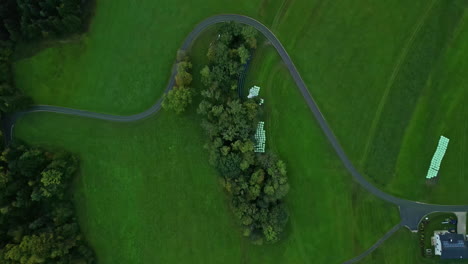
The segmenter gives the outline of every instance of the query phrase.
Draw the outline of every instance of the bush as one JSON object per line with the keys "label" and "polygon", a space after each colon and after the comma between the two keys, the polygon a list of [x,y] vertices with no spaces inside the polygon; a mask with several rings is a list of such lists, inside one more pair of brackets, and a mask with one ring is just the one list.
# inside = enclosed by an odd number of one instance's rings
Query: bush
{"label": "bush", "polygon": [[177,58],[177,73],[175,76],[175,81],[176,85],[166,94],[164,95],[162,105],[163,108],[170,111],[174,111],[175,113],[180,114],[184,112],[191,103],[193,95],[192,93],[192,89],[189,87],[192,81],[192,76],[189,71],[193,68],[189,57],[185,51],[178,51]]}

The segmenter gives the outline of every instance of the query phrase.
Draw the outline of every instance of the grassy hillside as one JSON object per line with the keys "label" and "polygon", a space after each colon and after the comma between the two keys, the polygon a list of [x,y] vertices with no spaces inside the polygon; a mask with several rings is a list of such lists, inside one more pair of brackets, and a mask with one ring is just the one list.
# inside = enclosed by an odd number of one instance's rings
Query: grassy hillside
{"label": "grassy hillside", "polygon": [[[468,203],[468,195],[459,195],[451,196],[446,194],[452,192],[459,193],[461,185],[465,184],[466,172],[459,164],[460,157],[455,149],[467,147],[463,139],[466,128],[461,120],[455,118],[463,112],[461,100],[467,96],[467,91],[460,86],[466,76],[461,76],[455,69],[462,69],[468,55],[466,42],[468,35],[463,36],[465,18],[461,8],[452,3],[441,1],[435,3],[414,39],[404,60],[384,103],[380,119],[375,124],[373,138],[370,138],[368,152],[364,152],[364,172],[371,176],[378,184],[397,194],[413,199],[443,203]],[[425,177],[439,138],[443,134],[452,139],[452,147],[442,165],[441,179],[436,186],[426,186]]]}
{"label": "grassy hillside", "polygon": [[[134,5],[122,0],[99,0],[90,31],[80,39],[68,41],[43,50],[32,57],[21,56],[14,66],[17,85],[38,103],[58,105],[119,114],[137,113],[147,108],[160,97],[167,81],[177,48],[194,25],[208,16],[220,13],[241,13],[258,19],[273,30],[287,49],[334,132],[357,167],[375,184],[384,190],[406,198],[435,203],[468,204],[468,197],[464,189],[468,182],[464,161],[468,147],[466,136],[468,109],[464,103],[468,97],[467,83],[468,41],[467,6],[464,1],[427,0],[380,2],[364,0],[348,1],[342,0],[284,1],[280,0],[246,1],[142,1]],[[67,149],[79,154],[83,161],[81,174],[76,184],[76,200],[83,226],[102,263],[200,262],[215,263],[230,261],[234,263],[305,263],[312,258],[318,263],[339,263],[360,253],[398,221],[396,210],[371,196],[353,182],[320,132],[286,71],[271,48],[266,44],[256,53],[247,84],[260,84],[266,100],[268,147],[274,148],[288,163],[292,189],[288,197],[292,217],[287,238],[275,246],[254,247],[239,237],[213,170],[207,162],[196,114],[178,117],[163,113],[139,123],[117,124],[50,114],[33,114],[17,125],[16,137],[33,144]],[[419,263],[416,239],[401,231],[368,259],[367,263]],[[450,138],[451,142],[436,185],[426,185],[424,177],[441,133]],[[196,74],[202,64],[203,50],[210,38],[207,33],[193,53]],[[325,241],[318,237],[334,237]]]}
{"label": "grassy hillside", "polygon": [[37,103],[57,105],[111,113],[127,114],[140,112],[146,109],[160,97],[167,83],[176,52],[183,40],[195,25],[208,16],[224,12],[241,13],[256,17],[267,23],[273,18],[269,9],[275,9],[280,3],[270,3],[266,5],[249,1],[238,2],[226,1],[173,1],[165,0],[156,2],[147,0],[132,4],[127,1],[104,0],[97,3],[94,18],[91,23],[89,32],[80,40],[58,45],[44,50],[35,56],[19,60],[15,65],[17,86],[33,97]]}
{"label": "grassy hillside", "polygon": [[[380,74],[369,72],[369,78],[386,78],[387,71],[374,65],[386,62],[383,66],[392,67],[393,57],[399,50],[406,31],[416,20],[425,1],[419,0],[410,2],[399,0],[391,4],[377,3],[361,0],[350,3],[344,0],[334,1],[285,1],[281,0],[245,1],[175,1],[142,1],[138,4],[130,5],[124,0],[98,2],[90,30],[81,41],[63,44],[46,49],[35,56],[18,61],[14,66],[19,86],[39,103],[59,105],[113,113],[133,113],[142,111],[159,98],[167,80],[176,51],[184,38],[194,25],[210,15],[222,13],[240,13],[256,18],[272,29],[290,52],[309,85],[320,95],[319,89],[336,90],[336,84],[329,83],[337,74],[353,88],[361,78],[354,73],[363,71],[346,64],[357,63],[370,69],[379,69]],[[343,74],[344,67],[352,71]],[[393,19],[400,16],[398,23]],[[368,48],[361,45],[373,45]]]}
{"label": "grassy hillside", "polygon": [[[468,144],[466,137],[468,126],[466,118],[468,114],[468,108],[465,103],[468,98],[468,91],[466,87],[468,76],[465,71],[468,67],[468,18],[466,11],[455,29],[450,40],[442,52],[437,64],[432,69],[414,104],[414,110],[408,114],[408,124],[405,128],[400,147],[400,151],[395,153],[396,161],[394,176],[387,189],[396,194],[419,200],[451,204],[468,204],[468,195],[465,190],[468,171],[465,165],[466,155]],[[431,158],[435,151],[440,134],[450,138],[449,148],[442,163],[438,181],[435,185],[426,185],[424,180]]]}
{"label": "grassy hillside", "polygon": [[[343,0],[331,1],[324,0],[304,1],[265,0],[257,2],[208,1],[200,2],[146,1],[132,5],[122,0],[106,1],[98,2],[89,32],[79,40],[74,40],[45,49],[34,56],[17,61],[14,66],[17,85],[34,98],[37,103],[59,105],[110,113],[128,114],[139,112],[147,108],[160,96],[166,84],[176,51],[183,39],[196,23],[211,15],[222,13],[240,13],[256,18],[272,29],[286,47],[338,138],[356,166],[381,188],[400,196],[412,199],[440,203],[468,203],[468,197],[461,195],[447,196],[448,189],[457,191],[468,183],[465,170],[459,161],[463,159],[462,150],[467,148],[464,138],[464,121],[460,119],[466,111],[460,102],[467,96],[462,84],[467,81],[462,71],[466,60],[466,4],[462,1],[420,0],[412,1],[396,0],[389,3],[360,0],[351,2]],[[437,186],[426,186],[424,177],[434,144],[442,132],[455,140],[442,166],[442,176]]]}
{"label": "grassy hillside", "polygon": [[[286,201],[290,210],[291,218],[286,237],[278,244],[259,247],[242,238],[231,218],[227,202],[217,179],[217,174],[208,163],[198,118],[194,113],[179,117],[163,112],[142,122],[119,124],[44,113],[30,115],[20,121],[16,129],[16,137],[30,143],[67,149],[81,155],[82,169],[76,184],[75,197],[82,226],[101,263],[306,263],[313,259],[318,263],[340,263],[362,252],[399,221],[396,208],[372,196],[355,184],[341,164],[319,129],[284,67],[271,47],[262,45],[252,63],[248,83],[256,83],[263,87],[261,94],[265,99],[268,145],[281,155],[287,163],[291,189]],[[201,59],[195,59],[196,65],[202,65]]]}

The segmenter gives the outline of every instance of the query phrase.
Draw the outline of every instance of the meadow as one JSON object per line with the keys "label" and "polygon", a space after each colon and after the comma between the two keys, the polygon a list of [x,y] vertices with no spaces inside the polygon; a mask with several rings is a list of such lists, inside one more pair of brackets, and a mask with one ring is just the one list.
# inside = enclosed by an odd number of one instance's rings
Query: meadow
{"label": "meadow", "polygon": [[[281,155],[287,163],[291,189],[286,199],[291,215],[285,238],[275,245],[255,246],[242,237],[231,217],[227,202],[218,181],[218,175],[208,163],[208,157],[203,147],[204,139],[194,107],[184,116],[163,112],[143,121],[121,124],[46,113],[31,114],[20,120],[15,133],[17,138],[35,145],[69,150],[80,156],[81,168],[73,191],[80,221],[84,232],[95,250],[100,263],[241,263],[305,263],[313,259],[319,263],[340,263],[362,252],[399,221],[397,208],[374,197],[354,183],[327,142],[273,48],[262,44],[252,62],[246,85],[256,83],[263,87],[261,94],[265,99],[268,146]],[[206,48],[209,35],[194,46],[194,50]],[[203,65],[203,58],[194,56],[194,65]],[[198,74],[195,74],[195,85],[199,84]]]}
{"label": "meadow", "polygon": [[[463,188],[466,184],[468,170],[465,165],[466,152],[468,145],[466,137],[468,126],[466,118],[468,111],[465,102],[468,98],[468,91],[465,86],[468,81],[468,76],[464,73],[468,66],[468,18],[465,12],[449,43],[445,48],[437,63],[432,70],[414,105],[414,109],[411,115],[407,114],[409,120],[403,135],[400,147],[400,151],[395,153],[397,157],[392,181],[388,185],[386,189],[398,195],[404,196],[415,200],[449,204],[468,204],[468,196]],[[426,174],[431,158],[435,151],[440,134],[450,138],[449,148],[443,160],[436,184],[426,184],[423,178]]]}
{"label": "meadow", "polygon": [[[375,122],[375,132],[369,140],[368,153],[364,152],[362,171],[371,177],[380,186],[393,194],[414,200],[425,202],[448,204],[468,204],[468,197],[463,187],[467,180],[463,161],[468,144],[466,138],[466,108],[462,102],[468,95],[462,84],[468,80],[466,74],[462,74],[463,69],[467,69],[468,44],[468,28],[466,23],[467,17],[463,9],[453,3],[441,1],[434,4],[420,30],[415,36],[414,40],[389,91],[383,107],[380,121]],[[438,179],[435,184],[426,184],[425,177],[441,134],[451,139],[450,148],[442,163]]]}
{"label": "meadow", "polygon": [[[259,3],[248,1],[241,3],[229,1],[222,2],[218,1],[196,1],[189,4],[185,1],[142,1],[131,4],[122,0],[117,1],[103,0],[96,5],[95,13],[87,33],[80,38],[45,49],[34,56],[20,59],[14,66],[17,86],[34,98],[36,103],[64,106],[116,114],[133,114],[145,110],[161,97],[168,80],[175,55],[183,40],[195,25],[209,16],[228,11],[235,13],[242,13],[256,17],[258,12],[265,13],[280,3],[271,3],[264,7]],[[264,20],[273,19],[264,14]],[[21,54],[15,56],[22,58]]]}
{"label": "meadow", "polygon": [[406,229],[401,229],[390,238],[372,253],[361,261],[360,264],[372,264],[376,263],[389,264],[397,263],[402,264],[412,264],[416,263],[423,264],[436,264],[440,263],[449,264],[459,264],[468,263],[468,260],[447,260],[441,261],[439,257],[428,258],[422,257],[417,234],[412,233]]}
{"label": "meadow", "polygon": [[[359,0],[352,3],[342,0],[288,1],[274,0],[230,2],[211,1],[205,2],[193,1],[189,4],[181,1],[143,2],[129,6],[125,1],[105,1],[97,3],[89,32],[78,38],[47,48],[33,56],[26,57],[16,54],[20,58],[14,65],[16,84],[34,99],[36,103],[64,106],[116,114],[133,114],[146,109],[160,97],[166,84],[176,51],[183,39],[195,24],[207,17],[221,13],[238,13],[254,17],[270,28],[285,46],[342,145],[357,167],[375,184],[386,191],[405,198],[434,203],[466,203],[468,199],[461,191],[468,182],[463,164],[463,151],[468,146],[464,138],[466,110],[461,103],[467,95],[463,88],[465,77],[463,70],[466,65],[466,2],[459,0],[452,1],[424,0],[409,1],[398,0],[388,3]],[[436,185],[426,185],[424,178],[437,138],[443,133],[452,138],[453,146],[442,166],[441,177]]]}
{"label": "meadow", "polygon": [[[43,49],[35,54],[18,54],[14,66],[16,85],[34,99],[35,103],[63,106],[115,114],[133,114],[145,110],[162,95],[179,45],[194,25],[207,17],[221,13],[239,13],[258,19],[275,33],[286,48],[338,139],[358,169],[380,188],[395,195],[418,201],[444,204],[468,204],[465,158],[468,109],[464,103],[468,97],[467,83],[468,43],[467,4],[463,1],[422,0],[381,2],[336,0],[290,1],[275,0],[249,1],[143,1],[131,4],[122,0],[98,0],[89,32]],[[256,247],[241,238],[229,214],[228,204],[217,181],[217,174],[208,163],[195,106],[188,115],[178,116],[163,112],[141,122],[120,124],[45,113],[30,115],[19,121],[14,137],[32,144],[72,151],[80,156],[82,168],[73,191],[82,226],[101,263],[201,262],[250,263],[305,263],[312,258],[318,263],[339,263],[360,253],[398,222],[397,209],[375,198],[353,182],[326,141],[277,55],[267,43],[260,41],[245,84],[262,86],[266,102],[267,144],[287,161],[292,189],[287,199],[292,214],[287,237],[274,246]],[[363,263],[421,263],[417,239],[406,230],[398,232]],[[426,185],[425,175],[441,134],[451,138],[437,184]],[[209,29],[191,50],[196,75],[204,62],[204,52],[212,36]],[[194,87],[200,87],[200,82],[195,75]]]}

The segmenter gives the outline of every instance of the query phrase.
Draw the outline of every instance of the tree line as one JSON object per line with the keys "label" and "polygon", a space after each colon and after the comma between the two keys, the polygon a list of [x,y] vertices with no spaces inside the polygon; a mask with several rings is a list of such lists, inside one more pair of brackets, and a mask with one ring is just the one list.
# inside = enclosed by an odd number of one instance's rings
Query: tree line
{"label": "tree line", "polygon": [[193,95],[192,90],[190,86],[193,78],[191,74],[192,65],[189,57],[185,50],[179,50],[177,55],[177,59],[175,81],[175,85],[168,93],[164,95],[162,105],[163,108],[170,111],[174,111],[175,113],[179,114],[185,111],[187,107],[191,104]]}
{"label": "tree line", "polygon": [[7,113],[14,112],[25,108],[29,106],[31,102],[30,98],[26,96],[14,86],[14,81],[12,75],[11,62],[11,58],[13,51],[13,43],[10,41],[0,40],[0,112]]}
{"label": "tree line", "polygon": [[82,19],[83,13],[82,8],[84,1],[78,0],[3,0],[0,4],[0,14],[3,23],[0,28],[0,34],[4,35],[8,34],[11,40],[16,41],[23,39],[28,40],[55,37],[60,37],[78,32],[82,27]]}
{"label": "tree line", "polygon": [[18,111],[29,106],[32,101],[15,87],[11,68],[12,56],[15,44],[19,41],[25,42],[56,37],[61,37],[78,32],[82,27],[82,8],[83,2],[80,0],[0,0],[0,111],[5,113]]}
{"label": "tree line", "polygon": [[280,239],[289,216],[283,200],[289,189],[286,166],[273,152],[255,153],[254,149],[255,141],[254,136],[259,117],[262,113],[258,98],[246,99],[241,100],[237,92],[238,79],[245,63],[247,62],[252,50],[256,48],[256,37],[257,31],[252,27],[230,22],[219,27],[217,39],[211,43],[207,53],[209,63],[201,71],[202,81],[205,87],[201,92],[202,100],[198,107],[198,113],[203,117],[202,126],[209,140],[206,146],[210,155],[210,162],[219,170],[222,177],[222,184],[230,197],[233,213],[241,225],[243,234],[257,244],[268,243],[274,243]]}
{"label": "tree line", "polygon": [[67,264],[71,263],[89,264],[94,263],[94,253],[87,244],[80,230],[79,225],[76,219],[74,207],[68,192],[70,188],[70,182],[78,167],[77,158],[64,152],[53,153],[37,148],[29,148],[23,145],[15,145],[3,150],[0,159],[0,263],[11,264],[31,264],[48,263]]}
{"label": "tree line", "polygon": [[[87,244],[76,219],[74,206],[68,193],[72,178],[78,167],[78,162],[75,156],[61,152],[53,153],[37,148],[20,145],[0,146],[0,225],[0,263],[11,264],[37,264],[42,263],[73,264],[90,264],[95,262],[93,251]],[[15,87],[11,66],[13,53],[16,43],[62,36],[77,32],[81,26],[81,0],[1,0],[0,5],[0,115],[15,112],[28,107],[32,100]]]}

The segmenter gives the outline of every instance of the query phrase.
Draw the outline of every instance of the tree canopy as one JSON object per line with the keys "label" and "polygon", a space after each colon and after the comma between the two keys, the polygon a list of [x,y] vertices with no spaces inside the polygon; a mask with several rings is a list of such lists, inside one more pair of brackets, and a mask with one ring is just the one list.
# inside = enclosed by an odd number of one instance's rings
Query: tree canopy
{"label": "tree canopy", "polygon": [[201,71],[202,81],[206,88],[201,93],[203,99],[198,106],[198,113],[203,116],[202,126],[209,140],[206,146],[210,154],[210,161],[221,173],[223,186],[230,196],[233,213],[242,227],[244,235],[248,237],[255,243],[273,243],[279,240],[281,236],[288,219],[288,213],[282,199],[287,193],[289,189],[285,163],[274,154],[270,152],[264,154],[254,153],[254,133],[262,111],[256,98],[242,100],[237,93],[238,78],[253,49],[256,47],[256,30],[250,27],[234,23],[225,23],[219,28],[218,37],[210,46],[207,53],[209,63]]}
{"label": "tree canopy", "polygon": [[[66,153],[53,153],[37,148],[30,148],[23,145],[14,145],[2,150],[0,158],[0,263],[10,264],[69,263],[94,264],[94,253],[87,245],[77,223],[71,198],[67,193],[72,177],[78,168],[78,162],[75,157]],[[1,0],[0,5],[0,112],[5,113],[14,112],[29,106],[31,100],[15,87],[11,69],[12,54],[16,42],[60,36],[77,32],[81,24],[81,0]]]}
{"label": "tree canopy", "polygon": [[54,37],[58,37],[70,34],[77,33],[82,27],[82,7],[83,1],[79,0],[4,0],[0,5],[0,14],[3,24],[0,31],[8,32],[11,39],[15,41],[20,38],[27,39],[36,39]]}
{"label": "tree canopy", "polygon": [[193,78],[190,72],[192,68],[192,64],[188,55],[185,51],[178,51],[177,58],[177,63],[176,67],[177,73],[175,76],[175,85],[168,93],[164,95],[162,105],[163,108],[170,111],[174,111],[175,113],[179,114],[183,113],[192,102],[193,93],[190,87]]}
{"label": "tree canopy", "polygon": [[94,254],[88,246],[82,235],[74,213],[74,208],[67,191],[70,185],[71,179],[78,167],[78,162],[76,158],[66,153],[52,153],[36,148],[29,148],[23,145],[18,145],[4,150],[0,158],[0,263],[12,264],[61,263],[84,263],[89,264],[94,263]]}
{"label": "tree canopy", "polygon": [[11,58],[14,48],[15,43],[20,40],[26,42],[32,40],[56,37],[60,37],[79,32],[82,27],[82,6],[85,1],[77,0],[2,0],[0,3],[0,112],[6,113],[13,112],[26,108],[31,104],[31,100],[15,87],[13,80],[11,69]]}

